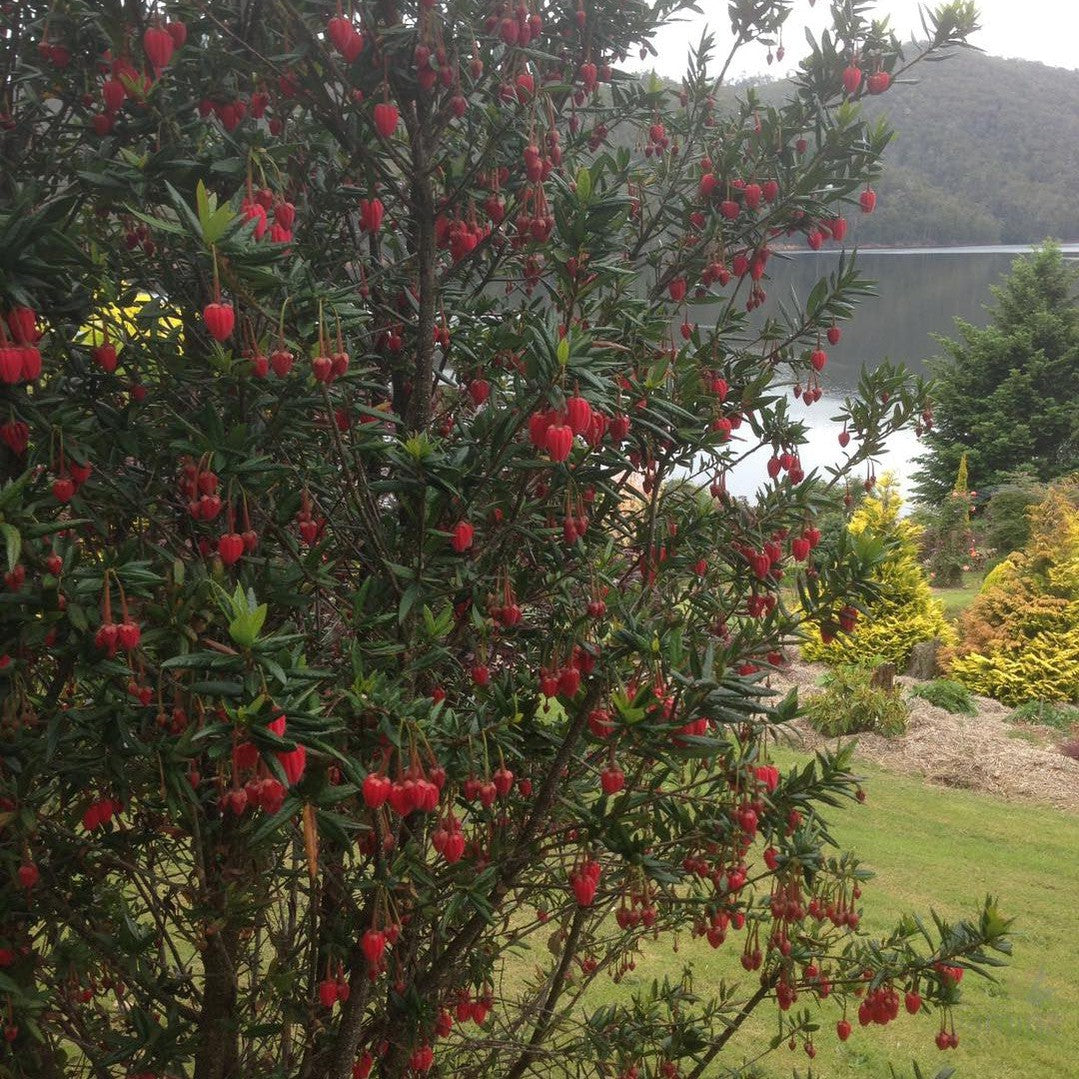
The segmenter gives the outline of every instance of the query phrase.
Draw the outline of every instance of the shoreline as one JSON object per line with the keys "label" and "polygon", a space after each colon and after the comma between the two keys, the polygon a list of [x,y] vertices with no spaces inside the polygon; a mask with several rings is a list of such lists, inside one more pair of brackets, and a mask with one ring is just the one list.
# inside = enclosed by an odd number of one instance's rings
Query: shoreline
{"label": "shoreline", "polygon": [[[903,255],[907,254],[1024,254],[1038,247],[1045,241],[1036,241],[1026,245],[1011,244],[988,245],[984,244],[924,245],[886,245],[882,244],[850,245],[844,250],[856,250],[861,254]],[[772,249],[776,254],[818,256],[836,253],[836,248],[814,250],[794,245],[777,245]],[[1079,241],[1057,242],[1065,255],[1079,255]]]}

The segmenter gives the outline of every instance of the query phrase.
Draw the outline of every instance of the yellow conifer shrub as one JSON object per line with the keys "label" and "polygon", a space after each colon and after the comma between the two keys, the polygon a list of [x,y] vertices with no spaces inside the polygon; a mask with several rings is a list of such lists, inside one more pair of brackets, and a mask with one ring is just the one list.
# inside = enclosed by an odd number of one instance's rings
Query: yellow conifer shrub
{"label": "yellow conifer shrub", "polygon": [[954,631],[944,616],[942,605],[933,598],[926,575],[918,559],[921,526],[900,516],[902,501],[893,477],[886,473],[878,482],[876,495],[866,498],[852,516],[847,529],[854,535],[868,534],[894,541],[893,550],[875,571],[874,580],[879,587],[879,597],[871,603],[851,633],[839,635],[827,644],[816,638],[803,645],[804,659],[832,664],[894,662],[900,670],[907,664],[913,645],[940,637],[947,645],[955,641]]}
{"label": "yellow conifer shrub", "polygon": [[1074,475],[1052,486],[1043,502],[1032,510],[1031,536],[1026,551],[1013,553],[987,576],[978,596],[959,620],[960,641],[950,658],[951,676],[974,691],[1012,705],[1030,700],[1079,701],[1079,475]]}
{"label": "yellow conifer shrub", "polygon": [[183,323],[178,310],[173,306],[163,303],[144,290],[129,296],[127,303],[103,303],[91,316],[87,324],[81,327],[76,337],[77,343],[92,348],[108,342],[113,344],[118,355],[130,343],[148,344],[175,337],[182,344]]}

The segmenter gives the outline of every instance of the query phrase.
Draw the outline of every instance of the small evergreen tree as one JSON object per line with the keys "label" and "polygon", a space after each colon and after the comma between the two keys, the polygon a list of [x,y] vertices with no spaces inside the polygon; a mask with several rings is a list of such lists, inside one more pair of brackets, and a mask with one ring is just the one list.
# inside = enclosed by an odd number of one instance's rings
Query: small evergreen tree
{"label": "small evergreen tree", "polygon": [[1027,469],[1007,474],[1005,481],[993,489],[985,509],[984,544],[995,561],[1005,558],[1010,552],[1022,550],[1030,539],[1030,519],[1032,509],[1043,501],[1047,492],[1046,486],[1038,481]]}
{"label": "small evergreen tree", "polygon": [[961,340],[939,339],[948,356],[930,363],[936,378],[934,426],[925,435],[928,452],[919,459],[922,466],[914,487],[920,500],[936,504],[946,498],[963,454],[968,456],[971,486],[980,491],[998,482],[1019,461],[1027,461],[1042,481],[1062,476],[1075,461],[1079,443],[1079,309],[1076,293],[1077,271],[1066,263],[1059,247],[1048,242],[1030,256],[1017,259],[1005,284],[992,290],[998,304],[989,310],[991,322],[984,330],[957,319]]}
{"label": "small evergreen tree", "polygon": [[973,538],[970,528],[971,506],[971,494],[968,488],[968,473],[967,456],[964,452],[961,458],[955,485],[950,493],[937,510],[929,534],[929,565],[931,578],[937,587],[954,587],[961,583],[963,571],[969,565],[972,549]]}

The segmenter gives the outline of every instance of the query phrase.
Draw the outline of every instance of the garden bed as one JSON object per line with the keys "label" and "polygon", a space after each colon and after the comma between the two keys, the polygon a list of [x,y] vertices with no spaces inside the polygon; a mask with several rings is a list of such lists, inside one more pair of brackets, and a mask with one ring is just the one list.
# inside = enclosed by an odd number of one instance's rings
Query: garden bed
{"label": "garden bed", "polygon": [[[922,776],[940,785],[986,792],[1008,799],[1047,803],[1062,809],[1079,811],[1079,762],[1061,754],[1055,745],[1063,736],[1052,728],[1031,726],[1019,728],[1006,721],[1011,709],[986,697],[974,697],[979,712],[974,716],[955,715],[920,698],[909,698],[910,714],[906,734],[891,739],[869,733],[858,735],[858,754],[889,769]],[[781,692],[797,685],[802,696],[815,690],[817,681],[828,669],[822,665],[795,663],[772,681]],[[815,732],[803,718],[793,725],[796,744],[814,750],[830,741]],[[905,690],[916,682],[900,677],[897,681]],[[1030,738],[1015,737],[1019,729],[1030,734]]]}

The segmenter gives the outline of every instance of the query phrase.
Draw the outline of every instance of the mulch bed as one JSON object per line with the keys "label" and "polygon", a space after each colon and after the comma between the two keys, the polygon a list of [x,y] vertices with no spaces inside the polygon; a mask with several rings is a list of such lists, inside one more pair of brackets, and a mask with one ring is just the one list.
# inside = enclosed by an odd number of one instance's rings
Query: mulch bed
{"label": "mulch bed", "polygon": [[[1011,709],[991,699],[976,696],[977,716],[954,715],[920,698],[908,698],[911,713],[905,735],[892,738],[866,733],[858,735],[858,755],[888,769],[924,777],[936,784],[985,792],[1007,799],[1046,803],[1065,810],[1079,811],[1079,762],[1064,755],[1056,747],[1064,736],[1050,728],[1029,725],[1020,727],[1005,721]],[[816,681],[827,671],[823,665],[795,663],[771,680],[774,687],[783,692],[796,685],[802,698],[816,689]],[[791,725],[797,747],[812,751],[835,741],[818,735],[803,718]],[[895,680],[902,690],[917,683],[901,676]],[[1016,735],[1021,731],[1032,740]]]}

